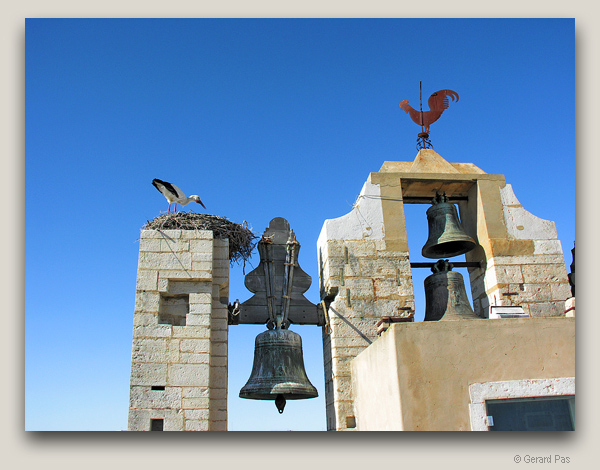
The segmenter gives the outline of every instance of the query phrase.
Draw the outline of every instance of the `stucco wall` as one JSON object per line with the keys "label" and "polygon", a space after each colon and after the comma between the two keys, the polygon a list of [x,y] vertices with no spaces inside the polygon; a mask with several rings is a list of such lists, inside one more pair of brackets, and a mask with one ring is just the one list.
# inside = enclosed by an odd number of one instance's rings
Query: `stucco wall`
{"label": "stucco wall", "polygon": [[575,377],[575,326],[574,317],[536,318],[444,322],[400,323],[393,325],[375,342],[352,361],[352,379],[357,430],[427,430],[432,431],[471,430],[469,407],[469,386],[474,383],[567,377]]}

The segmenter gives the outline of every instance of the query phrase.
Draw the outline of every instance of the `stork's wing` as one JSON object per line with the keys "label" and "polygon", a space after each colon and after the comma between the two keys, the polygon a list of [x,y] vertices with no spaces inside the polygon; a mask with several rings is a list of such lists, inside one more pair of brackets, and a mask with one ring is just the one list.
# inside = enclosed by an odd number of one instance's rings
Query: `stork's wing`
{"label": "stork's wing", "polygon": [[152,184],[166,197],[165,191],[169,193],[174,197],[179,198],[185,196],[181,190],[176,186],[170,183],[154,178]]}
{"label": "stork's wing", "polygon": [[168,185],[168,187],[167,188],[175,194],[179,198],[184,198],[186,197],[182,190],[178,187],[176,185],[167,183]]}

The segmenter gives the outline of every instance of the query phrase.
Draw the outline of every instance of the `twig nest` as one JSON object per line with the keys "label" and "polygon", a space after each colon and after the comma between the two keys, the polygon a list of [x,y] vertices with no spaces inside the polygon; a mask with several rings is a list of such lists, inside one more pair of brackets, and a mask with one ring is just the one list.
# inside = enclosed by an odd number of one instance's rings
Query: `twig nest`
{"label": "twig nest", "polygon": [[229,257],[231,262],[248,261],[255,244],[254,240],[258,238],[253,233],[245,220],[242,224],[232,222],[225,218],[212,215],[189,212],[181,212],[177,213],[169,213],[161,215],[149,221],[143,226],[142,230],[208,230],[213,232],[214,239],[229,239]]}

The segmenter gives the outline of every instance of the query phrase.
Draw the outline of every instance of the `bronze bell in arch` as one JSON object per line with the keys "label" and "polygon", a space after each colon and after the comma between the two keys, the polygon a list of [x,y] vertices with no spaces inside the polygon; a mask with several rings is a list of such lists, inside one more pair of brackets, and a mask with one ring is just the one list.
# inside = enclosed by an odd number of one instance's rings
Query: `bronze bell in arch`
{"label": "bronze bell in arch", "polygon": [[462,275],[460,273],[452,271],[453,265],[447,260],[439,260],[432,268],[433,274],[427,277],[424,282],[426,307],[424,321],[442,321],[480,319],[480,317],[474,313],[468,300]]}
{"label": "bronze bell in arch", "polygon": [[278,324],[276,328],[267,330],[256,337],[253,367],[250,377],[239,393],[240,398],[263,400],[274,400],[279,412],[282,413],[287,400],[314,398],[318,396],[316,388],[310,383],[304,367],[301,336],[291,330],[282,328]]}
{"label": "bronze bell in arch", "polygon": [[433,201],[433,205],[427,209],[427,215],[429,230],[429,237],[422,249],[422,255],[427,258],[439,259],[457,256],[468,252],[475,248],[477,245],[473,238],[466,234],[461,225],[455,205],[449,202],[445,194],[441,195],[437,194]]}

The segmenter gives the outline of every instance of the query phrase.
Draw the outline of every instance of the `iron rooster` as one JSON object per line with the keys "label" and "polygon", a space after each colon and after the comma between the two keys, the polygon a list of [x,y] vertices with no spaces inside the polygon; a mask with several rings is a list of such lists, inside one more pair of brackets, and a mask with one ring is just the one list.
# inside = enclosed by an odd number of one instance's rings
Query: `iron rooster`
{"label": "iron rooster", "polygon": [[412,120],[417,124],[423,126],[424,132],[429,133],[429,126],[439,118],[445,109],[449,107],[449,96],[454,101],[458,101],[459,97],[455,91],[445,89],[436,92],[431,95],[428,101],[428,104],[431,110],[423,112],[416,110],[409,105],[408,104],[408,100],[402,100],[399,105],[399,107],[409,114]]}

